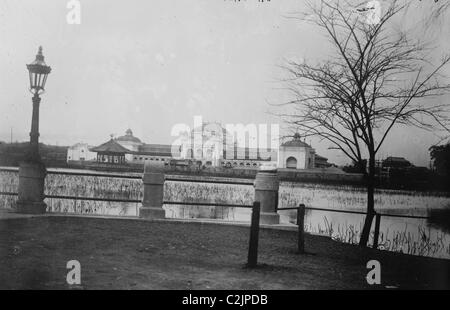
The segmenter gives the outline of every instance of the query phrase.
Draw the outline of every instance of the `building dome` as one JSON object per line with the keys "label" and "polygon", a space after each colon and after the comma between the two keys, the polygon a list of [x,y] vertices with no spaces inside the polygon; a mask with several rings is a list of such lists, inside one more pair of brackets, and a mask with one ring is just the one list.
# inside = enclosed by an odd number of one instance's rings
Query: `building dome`
{"label": "building dome", "polygon": [[293,139],[282,144],[281,146],[288,147],[303,147],[310,148],[312,147],[303,141],[301,141],[301,137],[299,133],[295,133]]}
{"label": "building dome", "polygon": [[121,136],[115,139],[116,141],[123,142],[129,142],[142,143],[141,140],[136,137],[133,136],[133,133],[131,129],[127,129],[127,130],[124,136]]}

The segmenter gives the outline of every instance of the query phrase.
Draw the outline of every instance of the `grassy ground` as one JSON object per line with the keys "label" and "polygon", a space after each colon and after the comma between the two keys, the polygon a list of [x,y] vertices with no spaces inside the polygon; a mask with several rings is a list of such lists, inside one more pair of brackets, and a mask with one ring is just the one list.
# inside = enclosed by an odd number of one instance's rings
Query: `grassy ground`
{"label": "grassy ground", "polygon": [[192,223],[154,222],[129,220],[64,217],[41,217],[25,219],[0,220],[0,289],[66,289],[67,261],[75,259],[81,263],[81,288],[86,289],[357,289],[376,288],[368,285],[365,278],[368,271],[366,262],[373,259],[380,260],[382,288],[393,286],[400,288],[450,288],[450,261],[410,256],[361,248],[336,242],[324,237],[306,235],[307,255],[296,255],[296,232],[264,229],[260,231],[259,257],[260,267],[252,270],[244,268],[247,256],[249,228],[223,225]]}

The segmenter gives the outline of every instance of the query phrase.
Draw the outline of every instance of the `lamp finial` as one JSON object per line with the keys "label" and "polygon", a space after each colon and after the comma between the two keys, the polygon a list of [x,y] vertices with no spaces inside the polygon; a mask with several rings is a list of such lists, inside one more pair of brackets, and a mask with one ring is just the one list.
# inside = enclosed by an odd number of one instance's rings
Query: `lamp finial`
{"label": "lamp finial", "polygon": [[40,47],[39,45],[38,54],[36,56],[36,61],[39,61],[44,62],[44,57],[42,51],[43,50],[41,45]]}

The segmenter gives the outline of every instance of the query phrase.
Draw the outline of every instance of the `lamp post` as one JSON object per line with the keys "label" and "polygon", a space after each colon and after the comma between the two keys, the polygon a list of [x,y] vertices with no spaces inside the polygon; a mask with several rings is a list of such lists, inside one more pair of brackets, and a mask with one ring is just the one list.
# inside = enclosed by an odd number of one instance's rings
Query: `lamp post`
{"label": "lamp post", "polygon": [[39,141],[39,107],[41,99],[39,95],[43,93],[48,74],[51,72],[51,68],[46,65],[42,51],[42,47],[39,47],[38,53],[34,62],[26,66],[29,72],[30,87],[30,91],[33,95],[32,100],[33,104],[32,123],[30,135],[30,161],[40,161],[39,149],[38,145]]}
{"label": "lamp post", "polygon": [[44,202],[44,184],[46,172],[45,166],[41,160],[39,152],[39,108],[41,99],[40,95],[46,90],[44,89],[48,74],[51,72],[51,68],[46,65],[42,51],[42,47],[39,47],[38,53],[34,62],[26,66],[29,72],[30,91],[33,95],[32,100],[33,105],[31,131],[30,134],[30,145],[26,155],[25,161],[20,163],[19,174],[19,186],[17,206],[18,213],[25,213],[34,214],[45,213],[46,206]]}

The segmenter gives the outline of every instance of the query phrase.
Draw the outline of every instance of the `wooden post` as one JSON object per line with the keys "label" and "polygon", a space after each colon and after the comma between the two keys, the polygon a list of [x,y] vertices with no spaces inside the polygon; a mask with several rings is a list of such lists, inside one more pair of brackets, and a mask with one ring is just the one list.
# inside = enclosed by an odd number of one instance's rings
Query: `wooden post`
{"label": "wooden post", "polygon": [[297,215],[298,235],[298,252],[301,253],[305,253],[304,238],[304,222],[305,210],[305,206],[304,204],[300,204],[297,210]]}
{"label": "wooden post", "polygon": [[260,202],[255,201],[253,205],[252,212],[250,232],[249,248],[248,253],[248,257],[247,268],[255,268],[257,265],[258,244],[259,234],[260,207]]}
{"label": "wooden post", "polygon": [[373,249],[377,249],[378,247],[378,243],[380,227],[381,216],[380,214],[376,214],[375,228],[374,237],[373,245]]}

